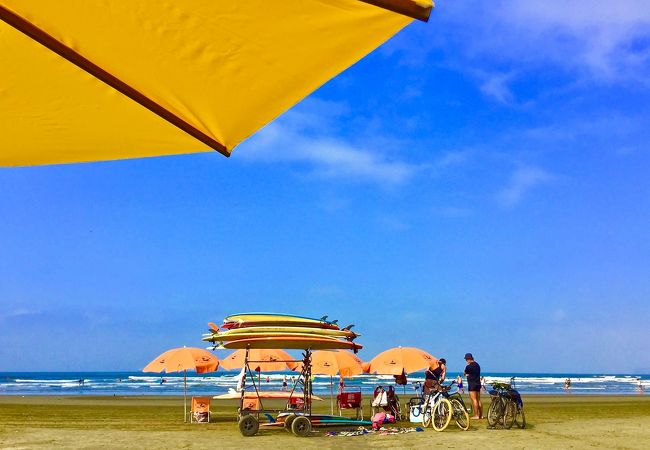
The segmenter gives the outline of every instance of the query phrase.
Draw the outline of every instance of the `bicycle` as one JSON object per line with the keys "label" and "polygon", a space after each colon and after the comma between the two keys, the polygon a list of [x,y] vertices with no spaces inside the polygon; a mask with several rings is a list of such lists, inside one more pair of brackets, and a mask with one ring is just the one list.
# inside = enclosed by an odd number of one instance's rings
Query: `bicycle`
{"label": "bicycle", "polygon": [[425,427],[431,426],[437,431],[444,431],[451,421],[453,417],[458,427],[465,431],[469,428],[470,424],[469,415],[466,409],[458,391],[449,395],[449,391],[455,383],[454,381],[450,386],[441,386],[436,390],[432,391],[425,395],[424,403],[422,406],[422,420]]}
{"label": "bicycle", "polygon": [[[452,415],[458,427],[465,431],[469,429],[470,425],[469,411],[465,405],[461,395],[457,387],[455,392],[451,393],[448,391],[442,394],[450,401],[452,408]],[[457,384],[454,380],[449,387],[450,389]]]}
{"label": "bicycle", "polygon": [[492,382],[493,390],[489,391],[491,397],[491,401],[487,415],[488,426],[491,428],[499,428],[510,429],[515,424],[520,428],[525,428],[526,422],[523,406],[523,402],[519,393],[513,388],[514,378],[512,378],[510,383]]}

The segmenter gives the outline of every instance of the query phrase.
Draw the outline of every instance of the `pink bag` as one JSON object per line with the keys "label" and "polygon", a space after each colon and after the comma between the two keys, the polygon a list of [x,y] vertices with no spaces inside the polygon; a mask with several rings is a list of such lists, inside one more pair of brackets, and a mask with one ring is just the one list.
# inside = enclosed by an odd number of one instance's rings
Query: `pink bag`
{"label": "pink bag", "polygon": [[384,422],[387,416],[385,412],[377,412],[372,418],[372,426],[375,430],[379,429]]}
{"label": "pink bag", "polygon": [[378,430],[382,424],[387,423],[395,423],[397,419],[393,415],[382,412],[377,412],[372,418],[372,425],[373,429]]}

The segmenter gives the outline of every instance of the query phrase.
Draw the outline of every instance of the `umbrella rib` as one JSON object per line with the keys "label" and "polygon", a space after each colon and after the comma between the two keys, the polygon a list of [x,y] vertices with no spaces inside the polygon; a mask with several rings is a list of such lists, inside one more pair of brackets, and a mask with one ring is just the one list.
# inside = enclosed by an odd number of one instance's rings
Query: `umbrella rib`
{"label": "umbrella rib", "polygon": [[147,96],[97,65],[27,20],[0,4],[0,19],[6,23],[70,62],[139,104],[211,148],[227,157],[231,156],[225,146]]}
{"label": "umbrella rib", "polygon": [[400,14],[425,22],[428,22],[431,12],[432,6],[424,6],[413,0],[359,0],[361,1]]}

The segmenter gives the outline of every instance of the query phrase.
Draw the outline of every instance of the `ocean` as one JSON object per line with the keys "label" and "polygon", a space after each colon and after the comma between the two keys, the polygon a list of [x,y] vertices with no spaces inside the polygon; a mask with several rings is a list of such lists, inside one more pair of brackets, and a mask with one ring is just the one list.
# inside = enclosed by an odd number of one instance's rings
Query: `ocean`
{"label": "ocean", "polygon": [[[138,372],[0,372],[0,395],[159,395],[183,395],[183,373],[155,375]],[[486,384],[495,381],[507,382],[515,376],[516,388],[523,394],[568,394],[609,395],[650,395],[650,375],[602,374],[561,374],[527,373],[512,374],[498,373],[484,373]],[[225,393],[236,386],[238,371],[219,371],[214,373],[198,375],[194,373],[188,373],[187,381],[188,393],[198,395],[215,395]],[[360,387],[364,393],[371,393],[376,386],[393,384],[393,376],[369,375],[362,375],[344,380],[347,387]],[[281,373],[276,372],[261,375],[262,390],[281,390],[285,376],[290,382],[294,372]],[[330,378],[326,376],[316,376],[313,383],[314,394],[328,394],[330,390]],[[409,383],[406,387],[398,386],[398,394],[413,393],[417,382],[423,381],[424,373],[417,373],[409,376]],[[564,383],[567,378],[571,378],[571,386],[568,390],[564,388]],[[448,373],[447,379],[451,380],[456,377],[457,373]],[[334,377],[334,389],[337,390],[338,380]]]}

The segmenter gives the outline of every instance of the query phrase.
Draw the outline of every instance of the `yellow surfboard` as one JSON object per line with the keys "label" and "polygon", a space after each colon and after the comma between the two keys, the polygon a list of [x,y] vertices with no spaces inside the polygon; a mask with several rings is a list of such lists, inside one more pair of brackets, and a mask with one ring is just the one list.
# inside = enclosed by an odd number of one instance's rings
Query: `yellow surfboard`
{"label": "yellow surfboard", "polygon": [[298,326],[309,326],[336,329],[340,328],[336,323],[325,320],[293,315],[269,313],[243,313],[229,316],[224,319],[224,328],[231,328],[240,327],[247,324],[256,326],[267,325]]}
{"label": "yellow surfboard", "polygon": [[324,328],[314,327],[282,326],[249,326],[251,327],[235,328],[214,333],[213,337],[218,338],[220,337],[227,338],[231,336],[244,335],[252,333],[297,333],[313,335],[333,337],[351,339],[353,339],[360,335],[349,330],[337,330]]}
{"label": "yellow surfboard", "polygon": [[[204,341],[215,342],[230,342],[243,339],[258,338],[278,338],[276,339],[290,338],[325,339],[338,340],[339,338],[332,336],[305,333],[289,332],[259,332],[251,331],[246,333],[232,334],[227,334],[221,333],[208,336],[206,335],[203,339]],[[253,328],[249,330],[254,330]]]}
{"label": "yellow surfboard", "polygon": [[246,348],[257,349],[296,349],[301,350],[310,349],[314,350],[333,349],[342,349],[353,350],[355,353],[364,346],[347,341],[330,338],[308,337],[257,337],[237,340],[223,343],[222,347],[228,349],[242,349]]}

